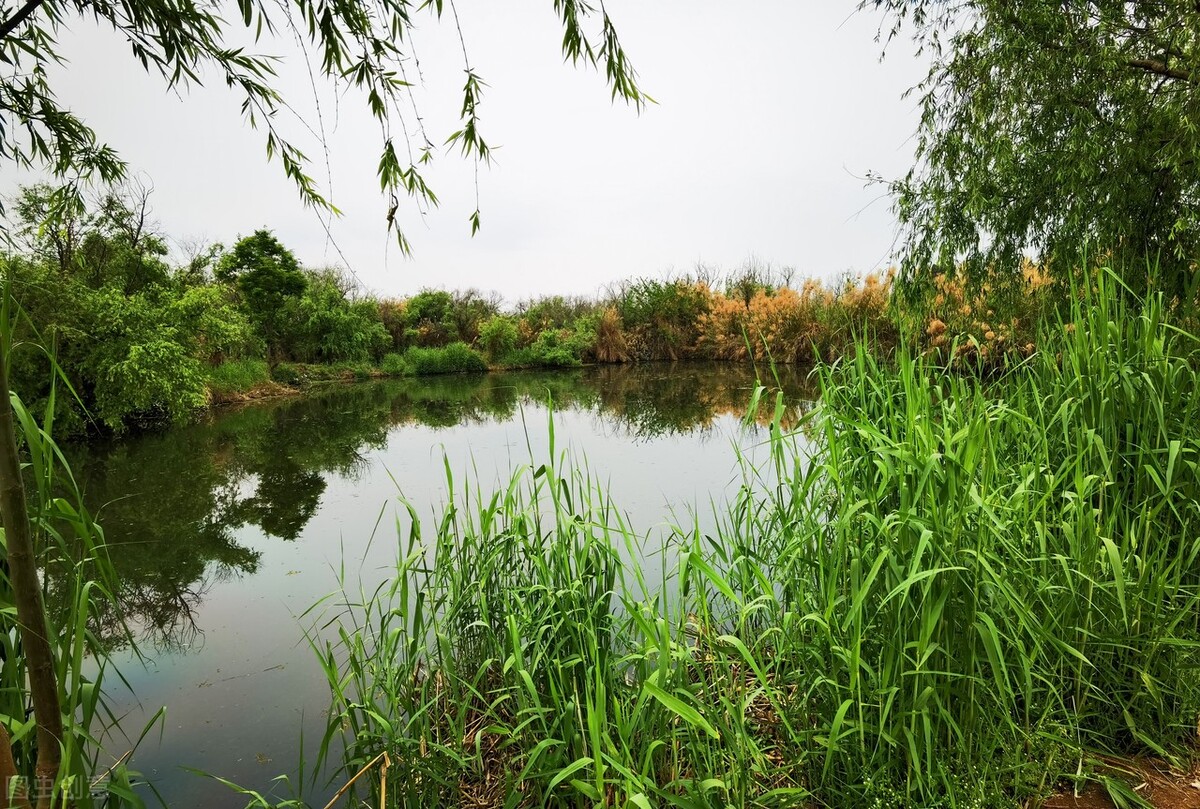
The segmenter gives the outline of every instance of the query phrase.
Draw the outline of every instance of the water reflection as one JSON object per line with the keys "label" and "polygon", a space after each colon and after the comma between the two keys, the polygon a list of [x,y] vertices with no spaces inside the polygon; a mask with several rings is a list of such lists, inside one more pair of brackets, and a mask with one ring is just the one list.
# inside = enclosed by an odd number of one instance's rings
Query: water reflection
{"label": "water reflection", "polygon": [[[607,431],[634,441],[707,430],[723,415],[744,413],[756,380],[751,368],[698,364],[601,367],[554,373],[517,373],[386,381],[333,387],[301,397],[256,404],[211,415],[199,424],[134,439],[76,447],[71,454],[87,500],[103,526],[121,586],[120,600],[141,645],[179,653],[201,647],[203,636],[194,615],[212,586],[223,580],[257,571],[262,553],[238,542],[239,531],[249,526],[283,542],[295,540],[319,508],[331,474],[353,479],[365,466],[365,452],[385,446],[390,431],[401,425],[420,425],[436,429],[512,420],[525,403],[552,401],[556,410],[588,413]],[[792,372],[770,382],[783,388],[788,402],[806,401],[803,378]],[[115,650],[123,641],[119,632],[104,630],[111,622],[101,621],[96,630]]]}

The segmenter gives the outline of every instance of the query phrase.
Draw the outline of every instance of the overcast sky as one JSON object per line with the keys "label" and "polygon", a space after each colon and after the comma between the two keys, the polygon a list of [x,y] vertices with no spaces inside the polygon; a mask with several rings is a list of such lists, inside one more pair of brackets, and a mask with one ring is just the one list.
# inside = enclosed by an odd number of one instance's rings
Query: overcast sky
{"label": "overcast sky", "polygon": [[[258,51],[284,55],[283,89],[309,124],[324,123],[329,151],[328,176],[320,145],[295,122],[282,122],[316,161],[312,171],[344,214],[332,223],[335,250],[315,213],[303,207],[278,164],[265,162],[264,135],[244,124],[236,97],[219,81],[174,97],[143,71],[117,36],[76,20],[63,36],[62,51],[71,61],[53,81],[60,97],[154,186],[153,205],[162,229],[174,238],[230,242],[260,227],[268,227],[308,265],[348,264],[366,287],[381,294],[408,294],[426,286],[498,290],[510,299],[549,293],[587,294],[618,278],[684,271],[699,262],[731,269],[751,257],[823,278],[887,266],[896,230],[890,202],[863,179],[868,172],[897,177],[909,167],[917,118],[914,100],[900,98],[925,72],[906,47],[893,46],[881,64],[876,15],[855,13],[856,0],[721,2],[713,0],[609,0],[607,5],[646,91],[659,102],[640,113],[610,100],[601,75],[564,64],[559,48],[562,33],[550,2],[459,0],[458,9],[471,63],[489,85],[481,109],[482,133],[495,149],[495,163],[479,175],[483,229],[472,238],[468,218],[474,207],[473,167],[453,153],[442,154],[428,175],[443,204],[424,217],[407,205],[397,214],[415,248],[413,258],[402,257],[385,229],[386,206],[375,175],[380,133],[356,99],[321,89],[315,97],[302,61],[287,43],[260,43]],[[463,55],[452,27],[421,15],[416,43],[424,80],[416,99],[435,143],[454,130],[463,76]]]}

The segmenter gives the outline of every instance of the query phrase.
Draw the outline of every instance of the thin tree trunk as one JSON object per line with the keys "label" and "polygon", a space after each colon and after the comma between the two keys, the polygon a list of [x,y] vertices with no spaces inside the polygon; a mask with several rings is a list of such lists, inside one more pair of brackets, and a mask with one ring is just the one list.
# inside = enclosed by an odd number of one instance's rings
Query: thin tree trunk
{"label": "thin tree trunk", "polygon": [[29,682],[30,693],[36,724],[37,757],[34,786],[39,807],[49,806],[61,759],[62,719],[52,650],[48,638],[46,617],[36,566],[31,525],[29,520],[17,449],[14,418],[10,401],[7,367],[8,340],[0,339],[0,514],[5,532],[9,570]]}

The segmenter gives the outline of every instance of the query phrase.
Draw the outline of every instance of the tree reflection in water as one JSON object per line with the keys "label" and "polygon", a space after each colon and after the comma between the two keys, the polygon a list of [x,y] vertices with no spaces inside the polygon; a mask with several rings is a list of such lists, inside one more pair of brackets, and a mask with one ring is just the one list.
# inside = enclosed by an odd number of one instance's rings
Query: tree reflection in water
{"label": "tree reflection in water", "polygon": [[[553,373],[512,373],[384,381],[331,387],[301,397],[264,402],[209,414],[200,423],[152,434],[70,447],[69,455],[90,508],[103,528],[120,584],[119,601],[138,642],[159,650],[188,651],[203,643],[193,615],[215,582],[257,571],[261,554],[236,540],[236,530],[256,526],[266,537],[295,541],[318,508],[330,474],[353,478],[364,470],[366,451],[385,446],[389,431],[409,424],[444,429],[465,423],[511,420],[523,404],[551,400],[557,410],[588,412],[610,429],[633,440],[709,429],[721,415],[744,416],[756,378],[750,367],[703,364],[649,364],[633,366],[605,366]],[[791,370],[769,383],[783,388],[785,400],[798,409],[810,398],[801,375]],[[118,621],[101,619],[93,630],[115,650],[126,640]],[[765,397],[764,407],[773,408],[775,397]]]}

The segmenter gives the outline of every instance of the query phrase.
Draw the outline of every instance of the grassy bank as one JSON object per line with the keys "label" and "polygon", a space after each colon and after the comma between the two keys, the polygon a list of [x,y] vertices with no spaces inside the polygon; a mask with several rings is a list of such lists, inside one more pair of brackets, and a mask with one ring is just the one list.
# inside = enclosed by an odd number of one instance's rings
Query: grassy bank
{"label": "grassy bank", "polygon": [[[388,805],[881,806],[1021,806],[1090,773],[1128,800],[1132,789],[1094,769],[1096,757],[1147,754],[1185,761],[1192,755],[1200,702],[1200,593],[1195,340],[1164,323],[1158,302],[1127,310],[1105,291],[1075,309],[1074,321],[1044,331],[1041,350],[988,381],[945,369],[938,359],[900,347],[895,364],[881,365],[866,346],[821,372],[822,402],[795,429],[773,428],[770,468],[743,467],[743,488],[708,535],[685,523],[665,537],[630,526],[583,466],[552,450],[495,493],[447,481],[453,503],[439,522],[421,528],[415,512],[405,527],[394,579],[340,611],[341,641],[317,646],[334,694],[326,746],[342,736],[349,750],[341,780],[386,751]],[[663,580],[646,580],[636,559],[660,553],[665,563]]]}

